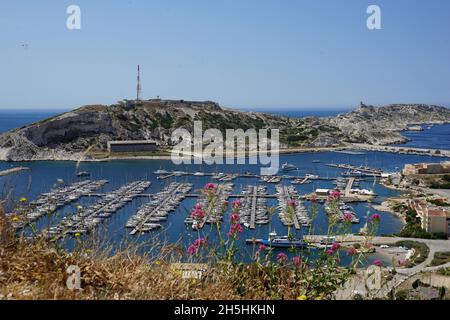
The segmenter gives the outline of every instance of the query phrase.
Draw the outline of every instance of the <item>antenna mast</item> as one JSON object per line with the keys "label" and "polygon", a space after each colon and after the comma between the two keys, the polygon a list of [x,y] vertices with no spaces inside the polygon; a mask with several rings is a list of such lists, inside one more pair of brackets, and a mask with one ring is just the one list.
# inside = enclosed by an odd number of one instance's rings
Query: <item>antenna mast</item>
{"label": "antenna mast", "polygon": [[136,101],[139,102],[141,97],[141,93],[142,87],[141,89],[140,74],[140,65],[138,65],[137,72],[137,94]]}

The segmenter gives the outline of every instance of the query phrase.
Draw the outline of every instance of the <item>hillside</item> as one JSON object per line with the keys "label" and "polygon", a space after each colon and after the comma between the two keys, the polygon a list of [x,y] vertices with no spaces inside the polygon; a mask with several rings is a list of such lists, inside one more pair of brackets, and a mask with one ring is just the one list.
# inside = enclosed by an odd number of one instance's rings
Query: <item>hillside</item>
{"label": "hillside", "polygon": [[328,118],[309,117],[300,119],[255,112],[244,112],[221,107],[216,103],[208,101],[201,102],[177,100],[148,100],[136,105],[132,102],[120,103],[108,106],[102,105],[89,105],[0,135],[0,160],[16,161],[39,160],[78,160],[86,150],[105,152],[109,140],[155,140],[162,149],[170,147],[170,139],[172,131],[181,127],[192,131],[194,120],[202,121],[203,129],[216,128],[224,132],[225,129],[272,128],[280,129],[281,148],[296,147],[325,147],[353,142],[376,144],[386,144],[405,141],[400,132],[412,124],[421,123],[437,123],[450,122],[450,110],[442,107],[423,105],[392,105],[380,108],[362,105],[354,111],[334,117]]}

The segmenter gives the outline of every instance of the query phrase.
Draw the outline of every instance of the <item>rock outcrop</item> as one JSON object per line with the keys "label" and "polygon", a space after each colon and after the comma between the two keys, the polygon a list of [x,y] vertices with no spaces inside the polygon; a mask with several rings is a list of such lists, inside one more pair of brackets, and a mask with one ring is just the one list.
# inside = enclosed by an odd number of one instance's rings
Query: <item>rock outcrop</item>
{"label": "rock outcrop", "polygon": [[444,107],[418,104],[395,104],[382,107],[367,106],[361,103],[359,107],[355,110],[346,114],[342,114],[328,120],[330,124],[337,127],[346,137],[346,142],[364,143],[380,145],[384,145],[404,142],[408,140],[401,135],[401,131],[408,130],[409,126],[426,123],[433,124],[440,124],[450,122],[450,109]]}

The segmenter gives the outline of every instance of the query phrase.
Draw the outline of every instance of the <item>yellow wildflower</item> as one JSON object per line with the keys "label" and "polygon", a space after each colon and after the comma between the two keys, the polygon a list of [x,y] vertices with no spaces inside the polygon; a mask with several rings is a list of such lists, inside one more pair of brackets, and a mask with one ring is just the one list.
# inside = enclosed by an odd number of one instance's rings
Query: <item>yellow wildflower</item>
{"label": "yellow wildflower", "polygon": [[81,234],[77,232],[76,234],[75,232],[75,237],[80,237],[81,235]]}
{"label": "yellow wildflower", "polygon": [[27,198],[23,197],[21,197],[19,201],[22,203],[24,203],[28,201]]}
{"label": "yellow wildflower", "polygon": [[301,296],[297,297],[297,300],[307,300],[308,299],[306,295],[299,295]]}

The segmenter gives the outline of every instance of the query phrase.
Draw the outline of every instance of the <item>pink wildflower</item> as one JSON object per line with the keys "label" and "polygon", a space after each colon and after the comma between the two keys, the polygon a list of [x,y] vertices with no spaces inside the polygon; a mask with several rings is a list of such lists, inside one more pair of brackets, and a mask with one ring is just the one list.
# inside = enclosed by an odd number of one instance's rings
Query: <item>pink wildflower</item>
{"label": "pink wildflower", "polygon": [[230,229],[228,233],[226,234],[230,237],[234,237],[243,232],[243,229],[241,225],[239,224],[234,224],[230,226]]}
{"label": "pink wildflower", "polygon": [[213,190],[214,191],[217,187],[217,185],[213,183],[207,183],[204,188],[207,191]]}
{"label": "pink wildflower", "polygon": [[191,256],[196,254],[198,250],[198,248],[195,244],[191,244],[188,248],[187,250],[189,254],[190,256],[191,254]]}
{"label": "pink wildflower", "polygon": [[193,212],[191,214],[191,218],[195,219],[199,219],[200,220],[204,218],[205,217],[205,213],[202,211],[201,207],[197,207],[197,204],[196,207],[195,207]]}
{"label": "pink wildflower", "polygon": [[341,245],[339,243],[335,242],[332,244],[331,250],[336,251],[340,249],[341,247]]}
{"label": "pink wildflower", "polygon": [[237,209],[241,207],[241,201],[238,199],[232,202],[232,207],[235,209]]}
{"label": "pink wildflower", "polygon": [[378,259],[377,259],[373,261],[373,265],[380,267],[384,266],[383,265],[382,261]]}
{"label": "pink wildflower", "polygon": [[293,261],[294,266],[298,267],[302,264],[302,260],[300,256],[296,256],[292,258],[292,263]]}
{"label": "pink wildflower", "polygon": [[265,251],[266,250],[266,246],[264,244],[260,244],[259,247],[259,251]]}
{"label": "pink wildflower", "polygon": [[240,222],[240,215],[236,213],[232,213],[234,214],[231,214],[230,221],[234,224],[236,224]]}
{"label": "pink wildflower", "polygon": [[194,245],[195,246],[198,248],[198,247],[205,246],[206,244],[206,240],[202,238],[199,238],[195,240]]}
{"label": "pink wildflower", "polygon": [[334,254],[334,250],[330,249],[329,248],[326,252],[327,254],[332,255]]}
{"label": "pink wildflower", "polygon": [[379,221],[381,218],[382,217],[378,214],[373,214],[370,218],[371,221]]}
{"label": "pink wildflower", "polygon": [[294,208],[296,208],[297,204],[296,200],[294,199],[290,199],[288,202],[288,206]]}
{"label": "pink wildflower", "polygon": [[348,249],[347,252],[347,256],[352,256],[356,254],[357,252],[357,250],[353,247],[352,247]]}
{"label": "pink wildflower", "polygon": [[288,258],[286,254],[282,252],[277,255],[277,260],[280,264],[285,262],[287,259]]}
{"label": "pink wildflower", "polygon": [[345,213],[343,218],[344,222],[352,222],[353,218],[353,215],[349,213]]}
{"label": "pink wildflower", "polygon": [[337,190],[332,190],[330,194],[331,198],[338,200],[340,199],[341,195],[341,193]]}

